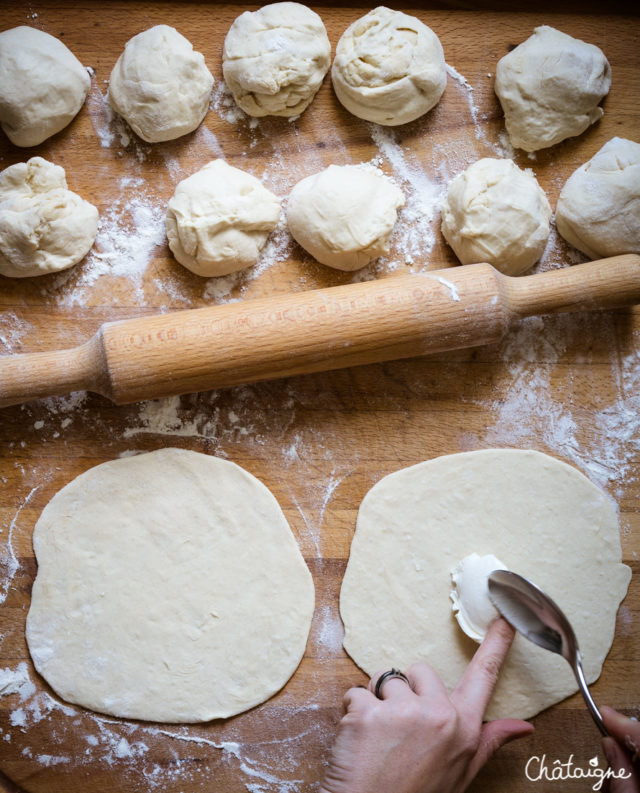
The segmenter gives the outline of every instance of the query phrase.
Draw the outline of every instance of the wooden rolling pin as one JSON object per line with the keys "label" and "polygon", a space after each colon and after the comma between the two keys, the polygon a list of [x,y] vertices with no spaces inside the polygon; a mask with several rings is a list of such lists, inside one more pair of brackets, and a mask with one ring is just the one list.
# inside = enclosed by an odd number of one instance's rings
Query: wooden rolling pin
{"label": "wooden rolling pin", "polygon": [[640,256],[629,254],[523,277],[506,277],[487,264],[475,264],[410,275],[393,276],[373,281],[107,323],[86,344],[66,350],[0,357],[0,407],[35,399],[82,389],[97,392],[119,404],[288,376],[498,342],[514,321],[530,315],[629,306],[640,302]]}

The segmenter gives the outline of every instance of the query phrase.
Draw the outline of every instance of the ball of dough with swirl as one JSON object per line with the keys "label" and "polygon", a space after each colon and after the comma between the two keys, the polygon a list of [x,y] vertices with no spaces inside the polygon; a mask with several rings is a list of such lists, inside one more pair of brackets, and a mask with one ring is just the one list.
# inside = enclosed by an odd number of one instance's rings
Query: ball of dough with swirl
{"label": "ball of dough with swirl", "polygon": [[194,174],[179,183],[169,203],[166,218],[166,226],[169,245],[177,260],[185,267],[198,275],[209,277],[225,275],[255,264],[269,234],[277,225],[281,211],[279,199],[265,187],[257,178],[218,159],[210,162]]}
{"label": "ball of dough with swirl", "polygon": [[192,44],[174,28],[166,25],[157,25],[134,36],[127,43],[111,73],[109,88],[109,100],[114,110],[124,118],[138,136],[150,143],[172,140],[194,131],[200,124],[207,113],[214,81],[202,54],[194,50]]}
{"label": "ball of dough with swirl", "polygon": [[433,108],[441,98],[446,85],[446,67],[442,46],[435,33],[415,17],[380,6],[353,23],[343,34],[337,46],[332,71],[332,81],[337,97],[346,109],[360,118],[384,125],[393,126],[410,122]]}
{"label": "ball of dough with swirl", "polygon": [[0,274],[20,278],[60,271],[77,264],[90,249],[97,233],[98,211],[94,206],[68,189],[64,169],[40,157],[33,157],[25,163],[14,164],[0,173]]}
{"label": "ball of dough with swirl", "polygon": [[324,24],[318,14],[300,3],[292,2],[280,2],[265,6],[254,12],[246,11],[233,22],[225,39],[223,53],[223,74],[238,106],[249,115],[259,117],[270,115],[286,117],[297,116],[307,108],[315,96],[329,67],[331,48]]}

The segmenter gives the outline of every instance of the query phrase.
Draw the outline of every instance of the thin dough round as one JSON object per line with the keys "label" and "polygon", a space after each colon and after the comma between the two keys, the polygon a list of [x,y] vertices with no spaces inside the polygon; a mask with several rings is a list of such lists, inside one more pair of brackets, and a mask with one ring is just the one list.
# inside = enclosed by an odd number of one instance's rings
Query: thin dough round
{"label": "thin dough round", "polygon": [[[451,569],[468,553],[495,554],[512,570],[529,578],[550,595],[566,613],[577,634],[588,682],[596,681],[613,639],[616,611],[627,590],[632,571],[622,563],[618,523],[615,508],[609,497],[574,468],[540,452],[515,450],[487,450],[442,457],[387,475],[371,489],[362,502],[339,603],[345,630],[344,648],[368,675],[389,667],[403,668],[420,659],[428,662],[452,690],[478,646],[463,634],[454,618],[449,598]],[[578,690],[567,661],[517,636],[511,649],[487,713],[489,719],[507,717],[528,718]]]}
{"label": "thin dough round", "polygon": [[121,717],[168,722],[196,722],[235,715],[264,701],[282,687],[297,668],[305,648],[314,605],[313,582],[288,525],[272,493],[254,477],[233,463],[194,452],[172,448],[104,463],[80,475],[56,494],[40,516],[34,531],[34,547],[39,566],[27,622],[26,637],[36,669],[64,700]]}

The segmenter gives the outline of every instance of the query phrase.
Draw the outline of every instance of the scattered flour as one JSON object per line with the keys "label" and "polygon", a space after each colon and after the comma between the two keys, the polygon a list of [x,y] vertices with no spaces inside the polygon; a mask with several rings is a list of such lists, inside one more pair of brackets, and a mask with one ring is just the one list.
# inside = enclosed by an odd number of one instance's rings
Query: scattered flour
{"label": "scattered flour", "polygon": [[399,251],[406,264],[424,265],[435,243],[435,235],[432,225],[444,195],[443,188],[432,180],[415,160],[403,148],[397,141],[397,134],[394,130],[375,124],[368,124],[371,136],[380,153],[390,164],[394,175],[405,193],[406,205],[399,210],[398,218],[392,239],[393,251]]}

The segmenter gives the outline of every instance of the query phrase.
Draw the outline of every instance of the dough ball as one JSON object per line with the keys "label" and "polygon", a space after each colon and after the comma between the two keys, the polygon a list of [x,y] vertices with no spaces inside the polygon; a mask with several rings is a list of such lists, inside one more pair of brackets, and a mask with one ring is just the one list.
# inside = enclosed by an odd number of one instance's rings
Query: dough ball
{"label": "dough ball", "polygon": [[332,165],[322,171],[303,179],[295,185],[288,200],[287,219],[289,230],[296,241],[321,263],[345,271],[356,270],[389,251],[389,241],[397,216],[397,209],[405,204],[403,193],[392,180],[373,167]]}
{"label": "dough ball", "polygon": [[166,217],[166,227],[170,249],[181,264],[198,275],[210,277],[228,274],[255,264],[269,234],[277,226],[281,210],[279,199],[262,185],[257,178],[218,159],[210,162],[194,174],[179,183],[168,205]]}
{"label": "dough ball", "polygon": [[20,26],[0,33],[0,124],[13,144],[23,147],[38,145],[67,126],[82,107],[90,87],[90,78],[87,71],[69,49],[58,39],[43,31],[26,26]]}
{"label": "dough ball", "polygon": [[344,32],[337,45],[331,76],[336,95],[344,107],[359,118],[385,125],[392,126],[410,122],[433,108],[441,98],[446,86],[446,67],[442,46],[435,33],[415,17],[380,6],[355,22]]}
{"label": "dough ball", "polygon": [[319,89],[330,64],[331,49],[325,27],[319,15],[302,4],[291,2],[279,2],[265,6],[254,12],[246,11],[235,19],[226,36],[223,51],[223,72],[224,78],[239,107],[249,115],[259,117],[268,115],[290,117],[299,115],[308,107]]}
{"label": "dough ball", "polygon": [[86,255],[93,243],[97,232],[98,212],[95,207],[67,188],[64,169],[39,157],[33,157],[25,163],[18,163],[0,172],[0,274],[12,277],[29,277],[59,271],[75,265]]}
{"label": "dough ball", "polygon": [[518,275],[529,269],[543,254],[549,234],[550,204],[532,172],[520,170],[511,159],[482,158],[452,180],[442,207],[442,233],[462,264],[488,262],[505,274]]}
{"label": "dough ball", "polygon": [[536,27],[532,36],[501,59],[497,64],[495,90],[504,111],[506,128],[513,145],[530,152],[554,145],[567,138],[579,135],[603,116],[604,111],[597,105],[609,91],[611,79],[610,65],[603,53],[598,47],[574,38],[548,26]]}
{"label": "dough ball", "polygon": [[111,72],[109,88],[109,100],[114,110],[125,119],[139,137],[150,143],[172,140],[194,131],[200,124],[207,113],[214,81],[202,54],[194,50],[192,44],[174,28],[166,25],[157,25],[138,34],[129,40]]}
{"label": "dough ball", "polygon": [[556,212],[556,223],[559,233],[570,243],[593,259],[627,253],[640,253],[640,143],[616,137],[603,146],[593,157],[574,172],[565,184],[559,196]]}
{"label": "dough ball", "polygon": [[[573,623],[589,683],[596,681],[613,640],[618,606],[627,591],[632,571],[621,562],[621,548],[616,507],[609,497],[576,469],[539,452],[509,449],[489,450],[444,456],[403,469],[382,478],[366,495],[360,507],[340,597],[340,609],[345,628],[344,649],[367,674],[393,667],[402,669],[422,659],[434,668],[450,691],[457,684],[478,646],[462,634],[454,617],[449,598],[452,568],[469,553],[495,554],[509,569],[528,578],[552,597]],[[487,712],[487,718],[528,718],[578,690],[568,662],[516,635]]]}
{"label": "dough ball", "polygon": [[494,570],[507,570],[506,565],[492,554],[481,556],[474,552],[464,557],[451,571],[452,587],[450,594],[454,614],[462,631],[476,642],[481,643],[491,622],[498,617],[499,613],[490,599],[488,584],[488,577]]}
{"label": "dough ball", "polygon": [[33,539],[38,568],[25,632],[35,668],[64,700],[119,717],[167,722],[197,722],[229,717],[259,704],[279,690],[295,672],[304,652],[314,606],[313,581],[284,515],[272,494],[259,480],[231,462],[191,451],[171,448],[100,464],[80,475],[56,494],[43,511],[35,527]]}

